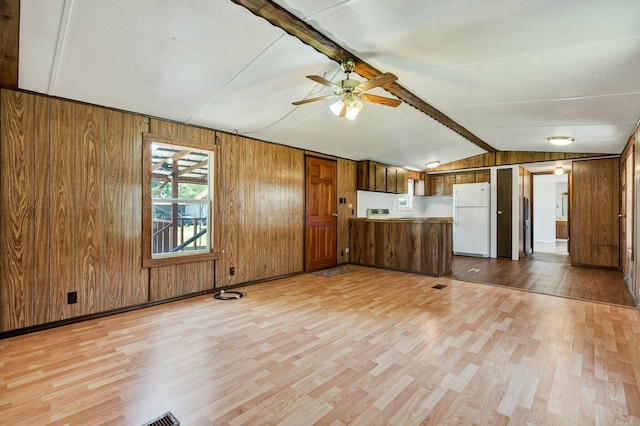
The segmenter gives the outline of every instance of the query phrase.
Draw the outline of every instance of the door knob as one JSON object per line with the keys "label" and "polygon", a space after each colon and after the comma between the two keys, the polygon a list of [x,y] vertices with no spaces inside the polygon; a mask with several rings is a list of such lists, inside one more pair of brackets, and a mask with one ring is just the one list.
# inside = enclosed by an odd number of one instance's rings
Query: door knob
{"label": "door knob", "polygon": [[338,214],[336,213],[332,213],[332,216],[337,217],[338,217]]}
{"label": "door knob", "polygon": [[500,209],[499,211],[498,209],[497,214],[501,215],[503,213]]}
{"label": "door knob", "polygon": [[626,214],[620,214],[619,213],[618,218],[622,218],[626,217]]}

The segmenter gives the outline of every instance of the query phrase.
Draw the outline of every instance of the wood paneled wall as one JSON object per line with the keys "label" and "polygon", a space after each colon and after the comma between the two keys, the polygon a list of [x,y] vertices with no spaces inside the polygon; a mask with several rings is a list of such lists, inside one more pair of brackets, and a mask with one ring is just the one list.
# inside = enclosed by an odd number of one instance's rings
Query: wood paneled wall
{"label": "wood paneled wall", "polygon": [[572,264],[618,268],[619,264],[619,220],[618,216],[620,203],[619,182],[619,158],[584,161],[574,161],[572,166],[570,198],[571,202],[570,238],[570,254]]}
{"label": "wood paneled wall", "polygon": [[19,44],[20,22],[20,0],[3,0],[0,4],[0,13],[2,17],[2,25],[0,25],[0,65],[0,87],[7,88],[18,88],[18,82]]}
{"label": "wood paneled wall", "polygon": [[337,159],[337,192],[338,202],[342,197],[347,202],[337,204],[338,216],[337,225],[338,229],[337,242],[337,264],[350,262],[350,254],[345,250],[349,249],[349,219],[357,217],[357,192],[356,188],[357,174],[357,162],[343,159]]}
{"label": "wood paneled wall", "polygon": [[473,168],[513,165],[520,164],[549,161],[586,158],[606,156],[611,154],[575,153],[539,152],[511,151],[498,151],[478,155],[461,160],[441,165],[428,171],[432,172],[458,170]]}
{"label": "wood paneled wall", "polygon": [[[148,301],[146,271],[141,268],[140,258],[141,164],[140,160],[142,132],[147,130],[144,117],[24,93],[2,90],[0,94],[0,164],[0,187],[2,199],[0,206],[0,330],[5,331],[137,304]],[[78,304],[67,304],[67,292],[78,291]]]}
{"label": "wood paneled wall", "polygon": [[[219,132],[220,148],[220,168],[219,217],[221,225],[221,255],[217,277],[217,287],[221,287],[295,273],[303,271],[304,247],[303,243],[304,229],[304,151],[298,149],[267,143]],[[235,276],[229,276],[230,267],[235,267]]]}
{"label": "wood paneled wall", "polygon": [[[49,97],[1,89],[0,98],[0,332],[182,296],[218,288],[302,272],[304,255],[304,151],[209,130]],[[218,261],[199,262],[146,269],[142,269],[142,132],[218,144],[218,159],[215,188],[216,212],[220,222],[220,257]],[[346,198],[346,203],[339,204],[338,253],[348,246],[348,221],[356,212],[356,162],[338,159],[338,197]],[[67,292],[78,292],[78,304],[67,304]],[[349,256],[345,253],[337,261],[346,263]],[[235,267],[235,276],[229,276],[229,267]]]}

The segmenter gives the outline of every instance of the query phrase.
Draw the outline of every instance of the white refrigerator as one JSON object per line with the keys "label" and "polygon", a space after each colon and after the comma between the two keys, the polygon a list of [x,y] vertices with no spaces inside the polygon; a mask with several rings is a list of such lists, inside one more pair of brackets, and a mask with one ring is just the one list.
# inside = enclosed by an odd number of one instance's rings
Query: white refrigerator
{"label": "white refrigerator", "polygon": [[471,183],[469,184],[453,184],[453,250],[454,254],[484,257],[490,257],[490,183]]}

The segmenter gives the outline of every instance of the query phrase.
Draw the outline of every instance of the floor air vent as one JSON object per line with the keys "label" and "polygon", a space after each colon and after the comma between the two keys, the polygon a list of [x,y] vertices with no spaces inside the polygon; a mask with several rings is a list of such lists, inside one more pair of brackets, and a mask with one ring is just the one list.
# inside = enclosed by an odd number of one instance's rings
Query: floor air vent
{"label": "floor air vent", "polygon": [[180,423],[174,416],[171,412],[168,412],[156,419],[141,426],[179,426]]}
{"label": "floor air vent", "polygon": [[437,284],[431,287],[434,289],[443,289],[447,287],[446,285],[442,284]]}

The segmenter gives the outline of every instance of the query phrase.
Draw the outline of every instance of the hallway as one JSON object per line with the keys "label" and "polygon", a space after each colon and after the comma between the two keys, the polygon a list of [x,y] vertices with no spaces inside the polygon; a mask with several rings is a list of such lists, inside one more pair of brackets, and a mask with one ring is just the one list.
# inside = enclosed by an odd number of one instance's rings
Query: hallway
{"label": "hallway", "polygon": [[478,282],[522,289],[540,293],[625,306],[635,306],[622,274],[616,270],[575,266],[571,266],[569,256],[558,254],[536,252],[526,258],[516,261],[504,259],[491,259],[463,256],[454,256],[452,270],[452,274],[448,277],[471,282]]}

